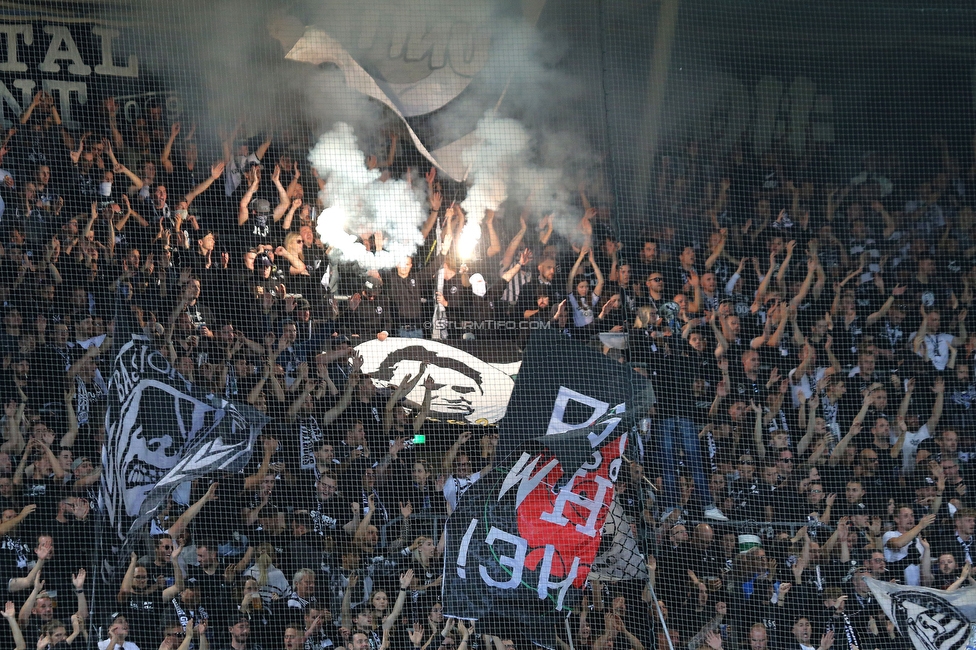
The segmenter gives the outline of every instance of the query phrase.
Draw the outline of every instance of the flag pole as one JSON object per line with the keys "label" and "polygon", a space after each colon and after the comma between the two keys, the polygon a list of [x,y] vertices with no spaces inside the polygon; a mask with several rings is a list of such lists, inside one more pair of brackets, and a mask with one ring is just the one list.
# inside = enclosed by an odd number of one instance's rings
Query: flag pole
{"label": "flag pole", "polygon": [[569,650],[574,650],[572,639],[571,628],[569,621],[569,616],[564,619],[565,628],[566,628]]}
{"label": "flag pole", "polygon": [[658,604],[658,600],[653,586],[649,579],[647,586],[654,603],[654,606],[658,614],[658,617],[661,622],[662,628],[670,650],[675,650],[665,621],[659,605]]}

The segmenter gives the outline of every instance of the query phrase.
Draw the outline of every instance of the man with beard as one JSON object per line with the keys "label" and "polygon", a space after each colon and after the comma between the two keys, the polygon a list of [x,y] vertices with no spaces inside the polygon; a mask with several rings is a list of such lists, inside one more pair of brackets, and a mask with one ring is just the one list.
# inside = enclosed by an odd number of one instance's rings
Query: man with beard
{"label": "man with beard", "polygon": [[[188,566],[185,577],[186,587],[180,594],[179,603],[175,597],[172,602],[178,616],[183,623],[187,616],[199,622],[205,618],[212,617],[218,631],[225,622],[224,617],[234,610],[229,586],[224,583],[224,569],[219,563],[217,545],[214,541],[201,540],[197,542],[196,551],[198,566]],[[203,617],[192,614],[198,607],[203,610]]]}
{"label": "man with beard", "polygon": [[263,650],[263,647],[258,643],[251,641],[250,620],[245,616],[239,615],[234,624],[228,627],[228,632],[229,642],[222,646],[219,650]]}
{"label": "man with beard", "polygon": [[313,523],[314,532],[323,535],[331,535],[340,529],[350,535],[354,533],[360,521],[359,503],[351,504],[337,495],[337,483],[335,477],[323,474],[315,481],[315,496],[312,502],[308,504],[308,511]]}
{"label": "man with beard", "polygon": [[[787,648],[792,648],[792,650],[815,650],[811,643],[812,637],[812,625],[810,620],[807,616],[803,615],[797,617],[792,628],[793,639],[792,643],[787,644]],[[834,643],[835,635],[833,631],[828,631],[822,637],[819,645],[816,650],[830,650]]]}
{"label": "man with beard", "polygon": [[955,557],[952,553],[947,551],[938,556],[938,561],[937,568],[933,575],[931,587],[938,589],[949,591],[954,591],[959,588],[969,580],[972,568],[971,564],[967,562],[965,566],[960,569]]}
{"label": "man with beard", "polygon": [[140,647],[152,647],[156,639],[158,630],[163,622],[163,618],[168,612],[168,605],[183,589],[183,577],[178,561],[182,547],[167,545],[170,550],[169,560],[172,566],[174,580],[170,586],[164,586],[167,580],[151,581],[149,569],[138,562],[137,555],[133,552],[130,557],[130,562],[117,595],[117,601],[126,609],[125,614],[130,624],[130,633],[133,641]]}
{"label": "man with beard", "polygon": [[537,266],[538,275],[521,287],[516,304],[516,313],[523,313],[527,310],[534,310],[537,306],[539,296],[553,297],[561,293],[553,284],[556,272],[556,262],[552,259],[542,259]]}

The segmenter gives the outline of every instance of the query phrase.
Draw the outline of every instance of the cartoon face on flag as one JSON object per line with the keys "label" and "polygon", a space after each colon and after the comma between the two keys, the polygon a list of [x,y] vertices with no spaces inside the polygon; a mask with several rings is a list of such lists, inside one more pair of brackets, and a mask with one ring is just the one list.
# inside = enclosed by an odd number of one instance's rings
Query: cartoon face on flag
{"label": "cartoon face on flag", "polygon": [[431,404],[431,411],[456,419],[474,423],[493,424],[504,416],[515,383],[504,370],[460,349],[436,341],[390,337],[383,341],[373,340],[359,345],[356,349],[364,360],[363,372],[368,373],[378,387],[400,384],[407,375],[416,376],[422,363],[427,363],[427,373],[407,398],[418,403],[423,401],[425,390],[422,383],[428,376],[434,380],[434,392]]}
{"label": "cartoon face on flag", "polygon": [[949,592],[928,588],[899,585],[866,578],[866,582],[887,616],[894,624],[899,634],[910,639],[917,650],[962,650],[973,647],[976,642],[976,594],[973,589],[964,588],[953,592]]}
{"label": "cartoon face on flag", "polygon": [[198,391],[175,370],[164,356],[143,336],[133,336],[117,353],[109,386],[109,407],[106,413],[106,443],[103,453],[102,499],[111,525],[115,546],[125,543],[133,531],[148,521],[152,513],[178,485],[218,471],[232,471],[248,461],[254,439],[266,419],[252,409],[218,399],[209,399]]}
{"label": "cartoon face on flag", "polygon": [[[443,590],[444,616],[478,621],[491,614],[486,624],[501,621],[522,625],[533,642],[551,648],[554,644],[553,631],[559,627],[559,620],[575,608],[591,567],[602,551],[604,525],[612,507],[615,483],[622,465],[628,437],[619,417],[607,416],[588,428],[554,435],[537,437],[465,492],[448,521]],[[641,556],[632,556],[635,570],[621,573],[631,578],[641,574],[644,562]]]}

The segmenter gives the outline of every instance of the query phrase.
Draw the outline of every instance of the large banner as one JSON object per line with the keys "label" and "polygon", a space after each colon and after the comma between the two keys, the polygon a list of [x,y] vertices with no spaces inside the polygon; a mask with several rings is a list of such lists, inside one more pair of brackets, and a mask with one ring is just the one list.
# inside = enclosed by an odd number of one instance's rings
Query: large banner
{"label": "large banner", "polygon": [[390,337],[383,341],[372,340],[355,347],[364,360],[363,372],[369,374],[378,388],[401,384],[406,374],[416,377],[422,363],[427,363],[427,372],[413,391],[406,396],[411,401],[422,404],[425,392],[423,382],[428,376],[434,380],[434,393],[431,404],[432,413],[472,424],[494,424],[504,417],[515,383],[510,376],[518,372],[521,363],[510,359],[506,362],[501,358],[494,362],[487,361],[489,350],[473,349],[467,351],[441,342],[422,339]]}
{"label": "large banner", "polygon": [[[595,562],[607,568],[625,556],[613,549],[613,534],[604,540],[605,525],[614,497],[614,486],[622,464],[628,437],[619,417],[607,417],[590,427],[556,435],[537,437],[465,492],[447,523],[443,589],[444,615],[469,620],[481,620],[492,614],[478,626],[518,626],[534,643],[551,648],[556,646],[555,633],[563,629],[561,622],[579,602],[580,593]],[[627,553],[631,568],[617,567],[620,578],[646,576],[643,556]],[[597,561],[610,556],[618,559],[614,562]]]}
{"label": "large banner", "polygon": [[533,27],[539,19],[547,0],[496,1],[490,0],[438,4],[436,10],[426,0],[407,0],[363,6],[335,0],[319,2],[319,15],[329,16],[329,24],[305,24],[295,16],[278,20],[269,30],[280,40],[288,59],[318,66],[326,63],[340,69],[349,87],[386,105],[402,120],[419,152],[454,180],[466,178],[468,169],[461,159],[461,151],[477,142],[473,132],[480,117],[502,99],[508,87],[498,79],[512,76],[510,49],[514,42],[499,38],[499,31],[512,31],[511,20]]}
{"label": "large banner", "polygon": [[867,578],[865,580],[884,612],[894,624],[898,634],[911,640],[917,650],[964,650],[976,646],[976,588],[970,587],[951,592],[928,588],[899,585]]}
{"label": "large banner", "polygon": [[205,395],[179,374],[148,338],[133,334],[130,340],[121,346],[115,358],[109,389],[101,491],[102,507],[111,528],[111,550],[117,552],[127,544],[140,541],[139,533],[145,530],[155,511],[179,485],[189,486],[189,481],[223,472],[237,472],[249,461],[254,440],[268,419],[252,407],[236,405],[217,397]]}
{"label": "large banner", "polygon": [[538,330],[533,332],[523,356],[522,367],[517,377],[511,399],[504,417],[500,423],[499,458],[512,453],[521,443],[543,432],[554,434],[591,425],[614,408],[619,412],[628,411],[638,413],[654,402],[651,384],[628,367],[555,331]]}
{"label": "large banner", "polygon": [[153,91],[152,81],[140,65],[131,31],[125,28],[125,19],[108,22],[88,15],[84,8],[59,6],[43,12],[37,4],[25,3],[0,23],[0,128],[19,127],[19,118],[28,107],[37,92],[44,91],[52,97],[65,126],[73,130],[92,127],[91,117],[99,113],[96,109],[107,96],[117,97],[121,120],[132,122],[143,115],[147,102],[154,101],[164,107],[169,118],[177,120],[182,111],[181,101],[173,94]]}

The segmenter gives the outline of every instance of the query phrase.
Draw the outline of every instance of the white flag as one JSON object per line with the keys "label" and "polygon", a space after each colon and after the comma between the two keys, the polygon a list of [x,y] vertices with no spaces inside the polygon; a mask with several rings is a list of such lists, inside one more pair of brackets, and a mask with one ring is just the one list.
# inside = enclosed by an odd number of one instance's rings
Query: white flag
{"label": "white flag", "polygon": [[976,586],[949,592],[928,588],[899,585],[866,578],[866,582],[887,616],[893,621],[898,633],[911,639],[917,650],[965,650],[976,645]]}

